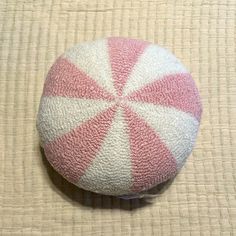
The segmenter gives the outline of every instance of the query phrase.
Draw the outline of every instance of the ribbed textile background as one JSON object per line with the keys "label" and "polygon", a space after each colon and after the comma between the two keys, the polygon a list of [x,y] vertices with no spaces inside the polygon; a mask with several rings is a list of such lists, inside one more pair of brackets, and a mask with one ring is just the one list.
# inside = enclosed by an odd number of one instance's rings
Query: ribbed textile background
{"label": "ribbed textile background", "polygon": [[[236,105],[236,34],[235,30],[236,16],[236,0],[217,0],[159,0],[155,1],[147,0],[99,0],[93,1],[83,0],[79,1],[69,0],[7,0],[0,1],[0,146],[0,235],[7,235],[124,235],[236,235]],[[149,202],[141,200],[126,200],[97,195],[80,190],[68,183],[51,169],[39,147],[39,141],[35,123],[40,98],[45,77],[53,61],[68,48],[79,42],[101,38],[109,36],[121,36],[141,39],[156,43],[169,49],[189,68],[201,94],[203,106],[203,115],[196,146],[193,153],[176,179],[159,193],[158,197]]]}

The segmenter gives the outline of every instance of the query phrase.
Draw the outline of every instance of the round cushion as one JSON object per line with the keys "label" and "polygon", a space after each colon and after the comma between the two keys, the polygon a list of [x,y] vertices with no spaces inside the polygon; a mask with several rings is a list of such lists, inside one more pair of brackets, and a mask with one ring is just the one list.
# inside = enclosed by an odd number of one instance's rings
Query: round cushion
{"label": "round cushion", "polygon": [[165,49],[154,44],[138,40],[114,37],[96,41],[79,44],[71,48],[58,58],[49,71],[45,82],[37,119],[37,126],[46,157],[52,166],[67,180],[81,188],[102,194],[119,196],[136,194],[147,190],[175,176],[180,169],[191,152],[196,138],[202,110],[198,91],[190,74],[175,56]]}

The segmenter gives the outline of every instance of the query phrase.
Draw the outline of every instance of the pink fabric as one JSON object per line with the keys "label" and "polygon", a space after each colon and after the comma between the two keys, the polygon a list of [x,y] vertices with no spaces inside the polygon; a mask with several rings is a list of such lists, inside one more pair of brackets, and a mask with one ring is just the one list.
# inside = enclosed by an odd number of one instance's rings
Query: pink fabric
{"label": "pink fabric", "polygon": [[68,133],[45,145],[44,149],[47,157],[52,166],[69,181],[75,184],[83,174],[97,154],[108,131],[111,125],[117,107],[115,106],[101,113],[94,118],[84,123],[80,126]]}
{"label": "pink fabric", "polygon": [[73,97],[77,98],[100,99],[104,99],[109,101],[114,99],[114,96],[109,93],[99,86],[94,80],[84,73],[78,68],[66,59],[64,58],[59,58],[53,66],[50,71],[46,79],[43,94],[43,96],[56,96]]}
{"label": "pink fabric", "polygon": [[148,44],[147,42],[132,39],[120,38],[113,37],[108,39],[108,43],[110,59],[114,84],[115,87],[117,91],[118,95],[122,95],[123,88],[133,67],[136,63],[138,59],[139,56],[141,55]]}
{"label": "pink fabric", "polygon": [[125,118],[127,122],[128,126],[128,131],[130,139],[131,156],[132,168],[133,184],[132,191],[137,192],[144,190],[164,181],[167,180],[175,175],[177,170],[177,166],[176,162],[174,158],[168,149],[155,132],[143,119],[139,118],[137,114],[130,109],[126,107],[124,108],[125,112]]}
{"label": "pink fabric", "polygon": [[155,81],[141,89],[132,93],[127,99],[133,101],[138,101],[152,103],[176,108],[188,113],[190,113],[194,116],[199,120],[200,120],[202,109],[199,95],[196,87],[192,79],[190,74],[176,74],[167,76],[160,80]]}

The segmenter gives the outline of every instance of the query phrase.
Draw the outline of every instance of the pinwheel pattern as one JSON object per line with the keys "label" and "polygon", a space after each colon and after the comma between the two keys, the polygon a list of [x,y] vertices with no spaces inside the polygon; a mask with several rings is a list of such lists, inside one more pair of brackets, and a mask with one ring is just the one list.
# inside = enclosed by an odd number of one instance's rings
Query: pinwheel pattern
{"label": "pinwheel pattern", "polygon": [[46,157],[54,168],[69,181],[84,189],[108,195],[119,195],[137,193],[148,189],[175,176],[191,152],[197,135],[202,109],[198,91],[190,74],[175,56],[165,49],[150,43],[138,40],[114,37],[80,44],[70,49],[57,59],[48,73],[45,83],[37,120],[37,125]]}

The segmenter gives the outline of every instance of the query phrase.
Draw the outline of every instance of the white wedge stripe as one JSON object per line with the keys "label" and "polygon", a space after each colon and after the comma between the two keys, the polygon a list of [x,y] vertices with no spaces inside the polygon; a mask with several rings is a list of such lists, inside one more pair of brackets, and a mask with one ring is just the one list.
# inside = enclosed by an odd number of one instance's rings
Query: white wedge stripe
{"label": "white wedge stripe", "polygon": [[43,144],[53,140],[58,137],[70,131],[84,122],[94,117],[99,113],[115,104],[112,102],[102,101],[96,100],[71,98],[61,97],[42,97],[40,103],[37,124],[42,143]]}
{"label": "white wedge stripe", "polygon": [[194,144],[198,129],[198,122],[195,118],[188,114],[184,112],[178,110],[174,108],[170,108],[162,106],[152,104],[137,102],[127,102],[127,105],[148,123],[157,133],[167,146],[174,156],[176,158],[178,169],[182,167],[186,159],[190,154]]}
{"label": "white wedge stripe", "polygon": [[125,86],[123,91],[123,95],[125,96],[137,90],[154,81],[162,78],[167,75],[178,73],[186,73],[187,71],[177,58],[167,50],[156,45],[149,45],[140,57],[138,61],[134,67],[130,76]]}
{"label": "white wedge stripe", "polygon": [[83,176],[79,179],[78,186],[79,186],[87,190],[98,192],[105,194],[114,195],[120,195],[129,193],[132,182],[131,179],[131,164],[129,142],[129,138],[126,129],[125,121],[124,121],[122,108],[119,108],[116,114],[111,127],[99,153],[94,160],[91,166],[87,170]]}
{"label": "white wedge stripe", "polygon": [[105,89],[109,92],[114,95],[116,94],[115,89],[113,85],[113,82],[110,61],[108,52],[107,39],[103,39],[93,42],[89,42],[80,44],[68,50],[63,56],[77,66],[77,67],[88,75],[98,83],[101,87]]}

